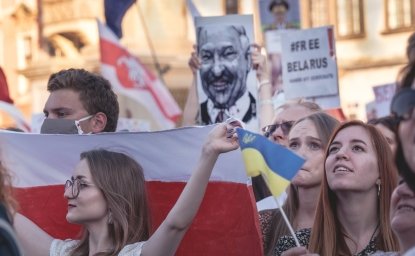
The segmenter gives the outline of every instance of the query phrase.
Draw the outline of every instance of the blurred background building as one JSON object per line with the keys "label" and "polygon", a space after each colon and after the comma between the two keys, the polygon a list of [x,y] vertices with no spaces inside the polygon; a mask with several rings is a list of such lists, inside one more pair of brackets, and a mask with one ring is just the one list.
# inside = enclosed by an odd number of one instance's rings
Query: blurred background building
{"label": "blurred background building", "polygon": [[[54,72],[71,67],[82,68],[99,73],[99,41],[96,19],[104,20],[103,0],[0,0],[0,64],[7,77],[11,97],[18,108],[22,111],[29,122],[33,113],[41,113],[48,94],[46,86],[49,75]],[[415,0],[300,0],[302,24],[303,28],[315,27],[333,24],[336,30],[336,43],[339,71],[340,94],[343,111],[349,119],[366,119],[365,105],[375,98],[371,87],[396,81],[399,70],[406,62],[405,50],[408,37],[415,29]],[[179,104],[183,108],[192,79],[192,75],[187,65],[195,38],[191,17],[186,4],[186,0],[138,0],[128,11],[123,21],[123,36],[121,43],[140,58],[145,65],[154,70],[155,65],[150,49],[150,42],[155,49],[160,66],[165,71],[163,77],[166,84]],[[262,44],[262,38],[259,27],[258,0],[192,0],[203,16],[234,14],[254,14],[257,41]],[[143,113],[136,107],[129,107],[130,101],[121,97],[121,116],[143,118]],[[13,126],[13,120],[3,113],[0,117],[0,127]]]}

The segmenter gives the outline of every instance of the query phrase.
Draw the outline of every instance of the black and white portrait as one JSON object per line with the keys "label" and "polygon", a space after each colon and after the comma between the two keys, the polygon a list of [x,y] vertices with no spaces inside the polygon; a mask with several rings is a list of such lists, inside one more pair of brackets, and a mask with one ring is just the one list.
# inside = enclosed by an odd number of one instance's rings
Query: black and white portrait
{"label": "black and white portrait", "polygon": [[[197,49],[201,64],[199,71],[198,89],[200,108],[200,118],[202,124],[210,124],[224,121],[230,117],[235,117],[247,124],[247,128],[255,131],[257,123],[257,111],[255,87],[255,78],[252,74],[251,52],[253,35],[249,36],[245,24],[231,23],[221,23],[220,17],[212,17],[218,21],[201,26],[197,26]],[[251,24],[250,32],[252,32],[252,17]],[[235,19],[241,16],[234,16]]]}

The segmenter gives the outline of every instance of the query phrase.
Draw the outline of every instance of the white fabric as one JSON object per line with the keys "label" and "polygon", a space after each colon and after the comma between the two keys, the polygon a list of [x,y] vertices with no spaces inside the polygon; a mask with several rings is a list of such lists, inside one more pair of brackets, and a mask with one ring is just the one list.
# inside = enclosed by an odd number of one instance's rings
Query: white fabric
{"label": "white fabric", "polygon": [[[52,242],[50,249],[50,256],[69,256],[73,250],[79,242],[79,240],[64,240],[54,239]],[[127,245],[122,249],[118,255],[119,256],[140,256],[141,254],[142,248],[145,242],[138,242],[136,243]]]}
{"label": "white fabric", "polygon": [[415,246],[413,247],[404,254],[403,256],[415,256]]}
{"label": "white fabric", "polygon": [[[279,208],[272,195],[268,197],[261,200],[256,203],[257,209],[258,212],[264,210],[271,209],[275,209]],[[287,197],[287,193],[285,192],[284,192],[276,199],[278,202],[279,206],[282,206],[285,201]]]}

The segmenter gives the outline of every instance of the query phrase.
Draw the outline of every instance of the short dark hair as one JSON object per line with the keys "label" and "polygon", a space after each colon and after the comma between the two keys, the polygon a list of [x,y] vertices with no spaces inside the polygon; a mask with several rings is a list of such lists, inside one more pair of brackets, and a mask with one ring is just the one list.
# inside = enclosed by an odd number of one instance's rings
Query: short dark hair
{"label": "short dark hair", "polygon": [[382,125],[389,129],[391,131],[396,134],[397,132],[397,121],[394,117],[390,116],[384,116],[386,117],[375,118],[368,121],[368,124],[375,125],[381,124]]}
{"label": "short dark hair", "polygon": [[47,89],[50,93],[62,89],[70,89],[76,92],[79,92],[80,100],[86,111],[90,114],[101,112],[105,114],[107,118],[107,122],[103,132],[115,132],[117,125],[119,110],[119,106],[117,96],[112,89],[109,81],[101,76],[82,69],[72,69],[62,70],[51,75],[48,82]]}
{"label": "short dark hair", "polygon": [[277,6],[284,6],[288,12],[289,8],[289,3],[284,0],[274,0],[272,1],[271,2],[269,6],[269,11],[272,12],[273,8]]}

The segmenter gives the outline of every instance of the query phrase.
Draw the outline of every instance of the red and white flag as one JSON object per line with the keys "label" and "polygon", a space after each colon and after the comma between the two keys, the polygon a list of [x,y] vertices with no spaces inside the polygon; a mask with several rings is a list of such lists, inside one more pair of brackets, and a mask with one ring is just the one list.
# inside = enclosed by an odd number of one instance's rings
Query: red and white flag
{"label": "red and white flag", "polygon": [[27,132],[30,132],[30,125],[26,122],[24,117],[20,110],[15,106],[14,107],[13,101],[10,97],[8,87],[7,80],[2,68],[0,66],[0,110],[3,111],[8,114],[15,120],[16,124],[17,127]]}
{"label": "red and white flag", "polygon": [[[72,175],[72,171],[79,159],[80,153],[87,150],[102,148],[126,153],[136,159],[143,167],[149,194],[149,200],[154,230],[162,221],[176,201],[196,165],[201,152],[202,144],[211,128],[210,126],[199,128],[185,128],[158,132],[136,133],[109,133],[94,135],[53,135],[0,132],[1,154],[0,161],[14,174],[17,199],[20,204],[20,212],[32,220],[55,238],[75,238],[79,231],[79,226],[68,224],[65,219],[67,204],[63,196],[65,181]],[[195,219],[180,246],[176,255],[262,255],[262,241],[259,229],[259,223],[252,191],[245,173],[245,169],[240,151],[236,150],[220,156],[213,171],[203,202]]]}
{"label": "red and white flag", "polygon": [[138,58],[133,55],[119,43],[119,40],[107,26],[98,21],[98,25],[100,38],[101,66],[101,72],[104,77],[110,81],[114,89],[117,93],[125,95],[135,100],[149,112],[162,129],[167,129],[175,127],[175,123],[181,115],[181,110],[176,102],[164,84],[148,69],[142,64]]}

